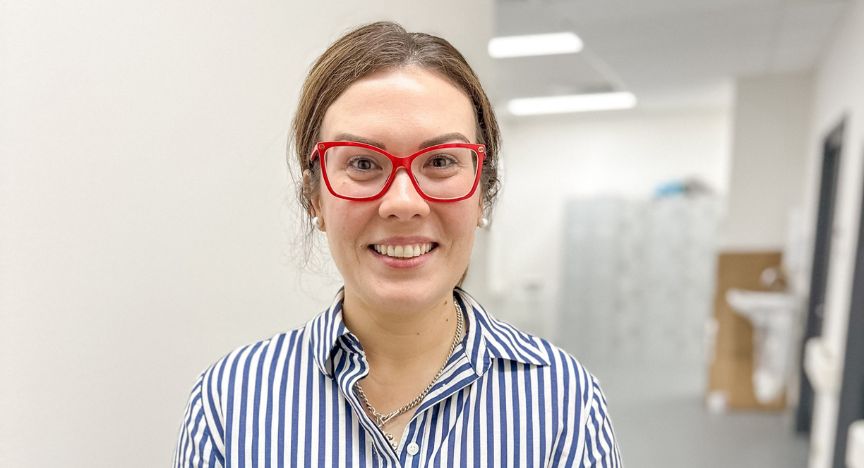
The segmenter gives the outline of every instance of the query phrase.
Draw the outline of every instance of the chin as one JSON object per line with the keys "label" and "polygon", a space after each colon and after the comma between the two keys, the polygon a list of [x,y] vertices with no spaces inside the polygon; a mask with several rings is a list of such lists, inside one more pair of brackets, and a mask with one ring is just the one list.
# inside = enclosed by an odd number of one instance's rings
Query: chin
{"label": "chin", "polygon": [[384,307],[408,310],[433,306],[444,298],[449,298],[451,292],[456,285],[458,279],[451,282],[432,282],[427,278],[416,281],[383,281],[370,288],[365,296],[369,302],[375,302]]}

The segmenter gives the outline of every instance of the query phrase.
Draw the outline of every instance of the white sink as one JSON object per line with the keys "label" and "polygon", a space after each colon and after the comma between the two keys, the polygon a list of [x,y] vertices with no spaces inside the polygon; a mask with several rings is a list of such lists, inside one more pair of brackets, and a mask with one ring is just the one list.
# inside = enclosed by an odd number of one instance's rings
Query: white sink
{"label": "white sink", "polygon": [[792,362],[794,326],[803,302],[800,298],[788,293],[780,292],[770,292],[730,289],[726,295],[726,300],[735,312],[749,320],[754,328],[754,366],[753,377],[754,393],[759,401],[765,403],[771,402],[784,393],[789,380],[790,364]]}

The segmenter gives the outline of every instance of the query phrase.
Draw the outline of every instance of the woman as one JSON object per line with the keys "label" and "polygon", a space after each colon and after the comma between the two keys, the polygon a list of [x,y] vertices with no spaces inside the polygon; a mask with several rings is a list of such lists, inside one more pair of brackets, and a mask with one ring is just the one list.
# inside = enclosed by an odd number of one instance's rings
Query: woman
{"label": "woman", "polygon": [[175,466],[281,467],[288,466],[620,466],[618,451],[599,384],[575,359],[542,339],[529,336],[493,318],[459,286],[469,264],[475,229],[485,225],[497,191],[498,128],[491,106],[478,80],[460,53],[440,37],[405,32],[399,25],[384,22],[361,27],[340,38],[315,62],[305,83],[293,128],[297,162],[304,171],[299,196],[314,228],[324,233],[344,284],[330,307],[302,328],[236,350],[203,372],[193,389],[176,451]]}

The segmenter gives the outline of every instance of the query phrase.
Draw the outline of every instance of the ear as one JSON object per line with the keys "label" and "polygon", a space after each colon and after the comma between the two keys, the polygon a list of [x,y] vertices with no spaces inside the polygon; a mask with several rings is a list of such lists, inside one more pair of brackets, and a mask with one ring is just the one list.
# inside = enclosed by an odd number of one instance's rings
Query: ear
{"label": "ear", "polygon": [[318,216],[321,221],[321,228],[317,228],[323,231],[323,220],[319,194],[312,191],[312,183],[311,178],[314,176],[310,170],[307,169],[303,171],[303,178],[302,182],[303,186],[303,195],[309,199],[311,208],[310,216]]}

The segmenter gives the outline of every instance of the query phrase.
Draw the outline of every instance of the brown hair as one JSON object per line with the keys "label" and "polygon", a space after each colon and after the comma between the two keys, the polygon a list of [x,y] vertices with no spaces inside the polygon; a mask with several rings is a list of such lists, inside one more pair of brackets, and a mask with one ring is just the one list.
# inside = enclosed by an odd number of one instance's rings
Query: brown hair
{"label": "brown hair", "polygon": [[470,98],[475,112],[479,142],[487,146],[480,186],[484,211],[491,212],[500,184],[498,176],[498,151],[500,144],[499,130],[491,105],[476,75],[460,52],[443,38],[421,33],[408,33],[401,25],[391,22],[377,22],[354,29],[338,39],[314,63],[303,85],[297,110],[292,125],[293,152],[303,176],[298,183],[298,198],[306,213],[307,237],[314,229],[311,223],[312,197],[321,188],[317,165],[309,165],[308,160],[318,139],[324,115],[333,102],[353,83],[378,71],[414,65],[439,73],[463,91]]}

